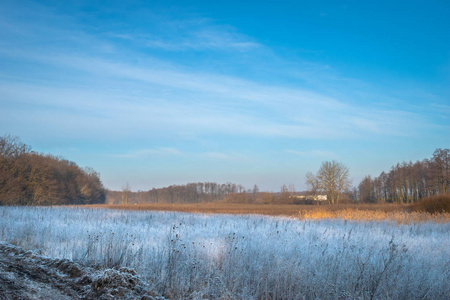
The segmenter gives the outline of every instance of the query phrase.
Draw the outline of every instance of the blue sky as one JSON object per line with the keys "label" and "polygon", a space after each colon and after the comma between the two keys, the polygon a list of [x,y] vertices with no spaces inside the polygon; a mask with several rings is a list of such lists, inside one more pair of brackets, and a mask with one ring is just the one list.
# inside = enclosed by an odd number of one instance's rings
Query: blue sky
{"label": "blue sky", "polygon": [[450,1],[115,1],[5,1],[0,1],[0,134],[15,134],[37,151],[59,155],[100,172],[106,188],[121,189],[128,181],[133,190],[147,190],[152,188],[197,181],[236,182],[248,187],[258,184],[261,190],[278,191],[283,184],[294,184],[298,190],[304,189],[304,176],[307,171],[315,172],[324,160],[337,160],[348,166],[355,186],[365,174],[376,175],[400,161],[419,160],[430,157],[435,148],[450,148]]}

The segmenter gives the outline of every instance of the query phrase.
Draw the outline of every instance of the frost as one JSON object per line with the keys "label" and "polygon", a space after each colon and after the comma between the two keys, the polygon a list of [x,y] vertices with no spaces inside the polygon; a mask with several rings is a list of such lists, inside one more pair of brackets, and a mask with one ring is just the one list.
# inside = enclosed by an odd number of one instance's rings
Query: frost
{"label": "frost", "polygon": [[0,299],[72,299],[76,298],[91,299],[119,299],[165,299],[149,289],[147,284],[141,280],[134,270],[128,268],[96,270],[82,266],[78,263],[65,259],[54,259],[38,255],[32,251],[27,251],[15,246],[0,241]]}
{"label": "frost", "polygon": [[[450,234],[450,224],[425,223],[405,225],[387,222],[372,222],[360,223],[338,220],[307,220],[254,216],[208,215],[166,212],[123,211],[75,208],[0,207],[0,240],[55,258],[52,266],[69,278],[75,276],[94,293],[101,292],[104,297],[125,298],[124,290],[156,299],[158,294],[172,299],[296,299],[377,298],[412,299],[446,299],[450,293]],[[93,270],[87,277],[84,269],[87,265]]]}

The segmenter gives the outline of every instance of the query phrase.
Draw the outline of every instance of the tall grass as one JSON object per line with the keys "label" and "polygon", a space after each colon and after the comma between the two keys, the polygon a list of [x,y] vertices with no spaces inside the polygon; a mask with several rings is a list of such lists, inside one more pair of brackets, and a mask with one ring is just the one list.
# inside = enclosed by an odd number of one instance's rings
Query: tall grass
{"label": "tall grass", "polygon": [[338,219],[354,221],[389,221],[406,224],[421,222],[430,222],[443,223],[450,222],[450,213],[445,212],[439,213],[430,213],[426,211],[417,211],[408,212],[405,210],[383,211],[385,210],[368,210],[351,208],[347,208],[339,210],[330,210],[319,208],[309,210],[299,210],[299,219],[312,219],[316,220],[321,219]]}
{"label": "tall grass", "polygon": [[446,193],[448,194],[442,194],[427,198],[421,201],[416,203],[411,206],[412,211],[421,212],[426,212],[432,214],[438,214],[445,213],[450,214],[450,193]]}
{"label": "tall grass", "polygon": [[63,208],[0,207],[0,239],[28,249],[38,250],[44,255],[71,259],[100,268],[122,266],[135,268],[159,293],[173,299],[367,299],[393,298],[398,299],[445,299],[450,293],[450,240],[449,235],[450,223],[427,222],[404,224],[386,221],[356,222],[338,219],[306,220],[257,216],[204,215],[186,213]]}
{"label": "tall grass", "polygon": [[335,218],[360,221],[369,220],[379,221],[383,220],[401,223],[434,221],[435,222],[450,222],[450,212],[444,213],[432,213],[428,211],[416,209],[412,211],[411,206],[394,204],[361,204],[317,205],[278,205],[226,203],[184,203],[180,204],[158,203],[149,203],[151,204],[107,205],[91,205],[83,207],[129,210],[154,211],[172,211],[198,213],[246,214],[253,214],[275,216],[283,216],[294,217],[304,219],[310,219]]}

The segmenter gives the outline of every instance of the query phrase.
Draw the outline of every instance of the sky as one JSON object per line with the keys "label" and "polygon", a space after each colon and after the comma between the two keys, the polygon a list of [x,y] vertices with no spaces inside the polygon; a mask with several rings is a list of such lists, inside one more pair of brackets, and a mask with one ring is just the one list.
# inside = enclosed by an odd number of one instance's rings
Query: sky
{"label": "sky", "polygon": [[323,161],[337,160],[347,166],[355,187],[365,175],[377,176],[398,162],[429,159],[436,148],[450,148],[450,1],[244,1],[43,1],[1,0],[0,5],[0,134],[17,136],[36,151],[58,155],[98,171],[106,188],[120,191],[128,182],[133,190],[143,190],[191,182],[233,182],[251,188],[256,183],[262,191],[279,191],[283,184],[293,184],[297,190],[305,190],[305,174],[309,171],[315,173]]}

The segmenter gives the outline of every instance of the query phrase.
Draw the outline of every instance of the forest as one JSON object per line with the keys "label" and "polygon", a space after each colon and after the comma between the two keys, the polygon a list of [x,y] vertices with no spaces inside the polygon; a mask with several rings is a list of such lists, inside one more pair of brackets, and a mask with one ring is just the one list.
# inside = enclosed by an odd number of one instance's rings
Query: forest
{"label": "forest", "polygon": [[298,195],[313,195],[324,194],[328,196],[328,204],[347,203],[413,203],[428,197],[448,193],[450,186],[450,149],[436,149],[431,158],[420,161],[398,163],[387,172],[383,172],[377,177],[365,176],[357,187],[351,187],[348,168],[341,163],[324,161],[315,176],[310,171],[306,175],[307,191],[298,192],[293,185],[283,185],[279,192],[261,192],[256,184],[250,189],[235,183],[198,182],[153,189],[146,191],[133,192],[128,184],[120,191],[105,190],[97,172],[91,168],[81,168],[74,162],[52,155],[33,152],[31,147],[21,142],[19,138],[8,135],[0,138],[0,205],[47,205],[92,204],[104,203],[113,204],[164,203],[202,203],[207,202],[273,204],[314,204],[318,202],[302,199]]}
{"label": "forest", "polygon": [[334,161],[324,161],[316,174],[308,172],[305,178],[307,190],[300,192],[296,191],[294,185],[282,185],[279,192],[261,192],[256,184],[252,189],[247,189],[243,186],[233,183],[222,184],[210,182],[189,183],[185,185],[174,185],[162,188],[154,188],[148,191],[132,192],[127,185],[122,191],[107,191],[106,203],[111,204],[169,203],[193,203],[210,202],[270,204],[318,204],[318,202],[299,198],[298,195],[307,195],[314,196],[322,194],[328,195],[328,201],[322,202],[332,204],[359,203],[384,203],[411,204],[423,199],[437,195],[448,194],[450,186],[450,149],[436,149],[431,158],[415,162],[403,162],[391,167],[389,172],[383,172],[377,177],[365,176],[358,186],[352,188],[348,168],[341,163]]}
{"label": "forest", "polygon": [[81,168],[74,162],[58,157],[51,155],[46,155],[32,151],[31,147],[21,142],[19,138],[8,135],[0,138],[0,205],[53,205],[86,204],[104,203],[105,199],[105,190],[101,181],[99,174],[90,168]]}
{"label": "forest", "polygon": [[383,172],[377,177],[366,176],[358,186],[358,198],[360,202],[375,203],[383,202],[396,203],[413,203],[425,198],[441,194],[445,194],[449,192],[450,184],[450,149],[436,149],[431,158],[415,162],[405,162],[399,163],[392,167],[389,172]]}
{"label": "forest", "polygon": [[211,202],[223,201],[228,195],[237,194],[253,194],[259,192],[256,184],[253,190],[246,190],[242,185],[238,185],[234,183],[229,183],[221,184],[213,182],[200,182],[196,183],[189,183],[185,185],[172,185],[168,187],[160,188],[154,188],[148,191],[144,191],[132,192],[127,184],[122,191],[115,191],[107,190],[106,203],[111,204],[124,204],[147,203],[188,203]]}
{"label": "forest", "polygon": [[[312,204],[314,201],[300,201],[295,195],[306,194],[308,192],[296,192],[293,185],[282,185],[280,192],[261,192],[258,186],[254,185],[252,189],[246,189],[243,185],[228,182],[223,184],[212,182],[199,182],[195,183],[190,183],[183,185],[172,185],[168,187],[157,188],[147,191],[132,192],[128,187],[124,187],[122,191],[115,191],[107,190],[106,195],[106,204],[132,204],[155,203],[171,203],[175,204],[186,203],[196,203],[213,202],[230,203],[253,204]],[[347,202],[350,201],[351,191],[345,191],[342,196]]]}

